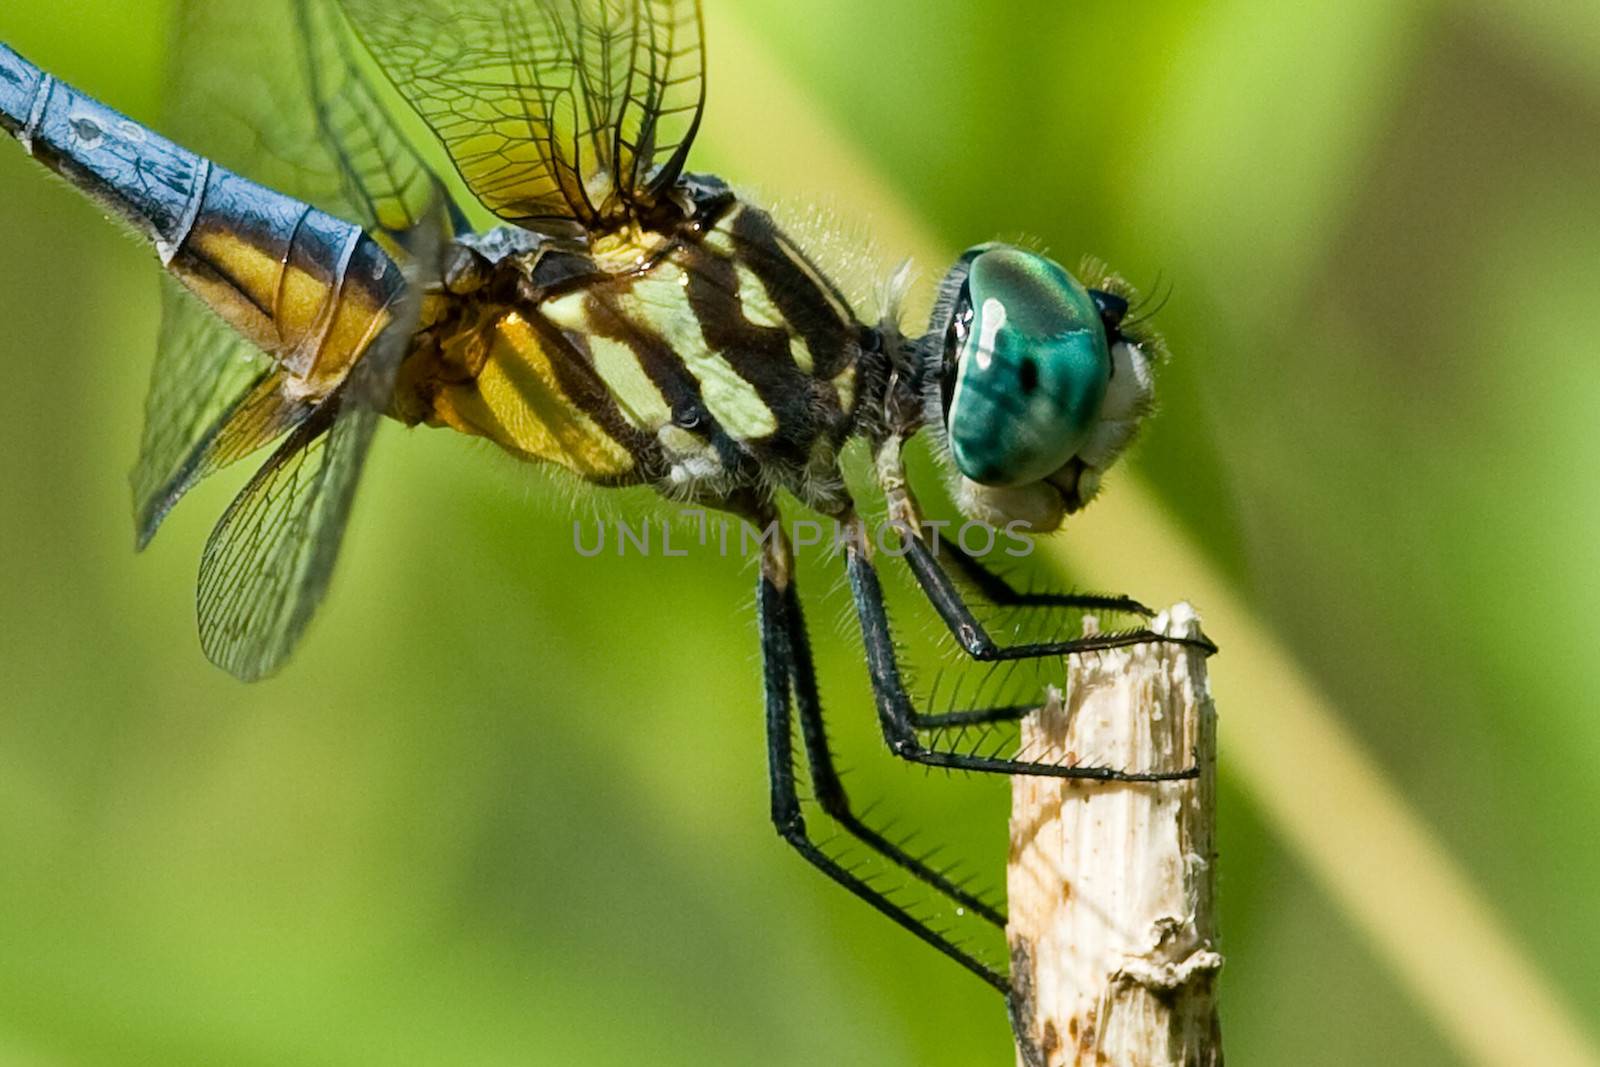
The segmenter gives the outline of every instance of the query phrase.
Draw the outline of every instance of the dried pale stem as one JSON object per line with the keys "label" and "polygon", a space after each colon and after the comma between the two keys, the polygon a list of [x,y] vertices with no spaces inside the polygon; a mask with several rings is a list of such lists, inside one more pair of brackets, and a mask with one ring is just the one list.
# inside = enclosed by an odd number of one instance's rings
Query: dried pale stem
{"label": "dried pale stem", "polygon": [[[1013,981],[1017,990],[1018,1061],[1026,1067],[1215,1067],[1223,1062],[1216,1004],[1216,978],[1224,960],[1218,953],[1214,891],[1215,711],[1208,691],[1203,654],[1187,646],[1154,644],[1072,658],[1066,696],[1056,695],[1023,723],[1022,746],[1025,757],[1142,771],[1180,771],[1198,764],[1199,778],[1163,783],[1105,783],[1038,777],[1014,778],[1008,887]],[[1198,636],[1198,618],[1182,603],[1157,619],[1157,631],[1173,636]]]}

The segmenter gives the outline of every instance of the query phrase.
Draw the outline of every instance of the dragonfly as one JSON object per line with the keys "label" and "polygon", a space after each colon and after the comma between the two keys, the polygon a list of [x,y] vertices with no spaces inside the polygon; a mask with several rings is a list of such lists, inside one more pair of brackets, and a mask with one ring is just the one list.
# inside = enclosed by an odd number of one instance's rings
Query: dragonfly
{"label": "dragonfly", "polygon": [[[759,203],[688,164],[706,102],[705,32],[698,0],[264,0],[246,6],[185,0],[178,13],[185,50],[173,79],[180,128],[204,111],[213,148],[204,156],[114,111],[0,44],[0,123],[31,156],[102,205],[150,245],[164,270],[163,318],[132,489],[141,548],[188,489],[231,464],[266,455],[212,530],[201,557],[196,597],[200,646],[214,663],[247,682],[272,675],[295,649],[327,589],[363,467],[381,420],[446,428],[600,487],[651,486],[672,500],[720,510],[760,530],[757,611],[772,820],[781,838],[824,874],[1009,997],[1008,974],[839,856],[812,827],[817,810],[892,869],[976,921],[1003,929],[1004,911],[867,818],[845,789],[827,733],[792,544],[778,519],[790,501],[836,522],[878,724],[892,754],[925,767],[1111,782],[1169,781],[1196,774],[1037,761],[945,743],[951,728],[1016,722],[1030,706],[1012,703],[931,709],[912,696],[884,601],[883,556],[903,565],[969,661],[1004,665],[1166,640],[1214,648],[1207,639],[1161,637],[1142,621],[1126,630],[1011,642],[985,628],[979,608],[1097,610],[1148,620],[1152,612],[1128,596],[1025,592],[962,545],[932,538],[904,460],[909,442],[925,439],[946,467],[958,510],[972,521],[1048,536],[1090,501],[1149,413],[1163,341],[1131,308],[1133,289],[1103,268],[1075,275],[1041,253],[998,242],[971,247],[943,275],[925,328],[906,321],[904,271],[875,308],[853,303],[821,260]],[[899,548],[886,554],[846,481],[842,452],[860,439]],[[241,68],[277,75],[241,83]]]}

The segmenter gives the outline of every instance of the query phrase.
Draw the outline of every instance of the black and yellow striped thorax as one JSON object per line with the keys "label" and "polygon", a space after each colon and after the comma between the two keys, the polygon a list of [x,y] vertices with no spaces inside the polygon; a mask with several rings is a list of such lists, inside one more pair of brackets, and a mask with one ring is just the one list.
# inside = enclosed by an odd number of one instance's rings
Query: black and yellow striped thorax
{"label": "black and yellow striped thorax", "polygon": [[837,483],[836,453],[851,429],[858,400],[862,328],[845,298],[762,210],[723,193],[670,233],[632,231],[595,241],[580,253],[504,230],[467,242],[443,292],[434,298],[402,379],[395,413],[409,422],[426,422],[489,438],[519,457],[558,464],[603,485],[650,483],[676,495],[713,500],[752,485],[785,486],[813,503],[826,504]]}

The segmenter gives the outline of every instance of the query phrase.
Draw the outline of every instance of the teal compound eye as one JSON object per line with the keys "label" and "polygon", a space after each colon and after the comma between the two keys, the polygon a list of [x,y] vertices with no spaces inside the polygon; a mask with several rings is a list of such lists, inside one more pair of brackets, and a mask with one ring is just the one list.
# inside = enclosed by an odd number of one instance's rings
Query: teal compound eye
{"label": "teal compound eye", "polygon": [[1101,313],[1089,291],[1056,263],[1039,255],[1008,246],[990,246],[969,252],[970,268],[957,300],[947,339],[946,365],[954,368],[954,382],[946,404],[946,427],[951,451],[960,472],[975,483],[1009,488],[1039,481],[1061,469],[1085,442],[1096,421],[1107,391],[1112,362]]}

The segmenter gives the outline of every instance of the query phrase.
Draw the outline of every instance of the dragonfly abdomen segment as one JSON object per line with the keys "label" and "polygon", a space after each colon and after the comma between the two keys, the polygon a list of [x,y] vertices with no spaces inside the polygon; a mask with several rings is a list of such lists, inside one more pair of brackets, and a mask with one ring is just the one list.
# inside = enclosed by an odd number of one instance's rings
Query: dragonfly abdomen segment
{"label": "dragonfly abdomen segment", "polygon": [[164,265],[242,335],[273,357],[311,393],[323,392],[339,381],[388,319],[387,309],[404,287],[402,271],[362,229],[249,181],[176,144],[44,72],[4,45],[0,45],[0,123],[37,159],[130,224],[152,243]]}
{"label": "dragonfly abdomen segment", "polygon": [[389,308],[405,288],[404,274],[383,249],[359,227],[260,186],[219,167],[212,167],[194,222],[167,267],[231,325],[314,392],[336,385],[389,319]]}
{"label": "dragonfly abdomen segment", "polygon": [[0,123],[30,154],[141,231],[156,246],[164,262],[168,262],[196,216],[210,164],[43,71],[4,45],[0,45]]}

